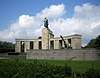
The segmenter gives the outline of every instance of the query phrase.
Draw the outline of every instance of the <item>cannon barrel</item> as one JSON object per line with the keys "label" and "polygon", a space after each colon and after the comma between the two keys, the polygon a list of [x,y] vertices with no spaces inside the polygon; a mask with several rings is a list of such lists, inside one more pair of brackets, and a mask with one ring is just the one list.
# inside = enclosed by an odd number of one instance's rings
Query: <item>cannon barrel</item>
{"label": "cannon barrel", "polygon": [[67,44],[62,36],[60,35],[61,38],[64,43],[64,45],[65,47],[63,48],[67,48]]}

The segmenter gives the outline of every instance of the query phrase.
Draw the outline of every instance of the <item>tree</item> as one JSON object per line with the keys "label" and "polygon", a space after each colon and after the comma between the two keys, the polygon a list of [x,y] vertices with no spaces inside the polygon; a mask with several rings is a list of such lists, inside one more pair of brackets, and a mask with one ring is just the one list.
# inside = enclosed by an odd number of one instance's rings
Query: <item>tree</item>
{"label": "tree", "polygon": [[15,47],[15,43],[14,45],[13,43],[4,41],[5,42],[1,41],[0,42],[0,53],[9,52],[14,52],[15,50],[14,51]]}
{"label": "tree", "polygon": [[7,48],[14,49],[15,48],[13,43],[4,41],[5,42],[1,41],[0,42],[0,48]]}
{"label": "tree", "polygon": [[100,48],[100,34],[95,40],[95,46],[96,48]]}
{"label": "tree", "polygon": [[100,35],[94,39],[91,39],[89,43],[84,47],[87,48],[100,48]]}
{"label": "tree", "polygon": [[89,43],[87,44],[86,48],[94,48],[95,44],[95,39],[91,39]]}

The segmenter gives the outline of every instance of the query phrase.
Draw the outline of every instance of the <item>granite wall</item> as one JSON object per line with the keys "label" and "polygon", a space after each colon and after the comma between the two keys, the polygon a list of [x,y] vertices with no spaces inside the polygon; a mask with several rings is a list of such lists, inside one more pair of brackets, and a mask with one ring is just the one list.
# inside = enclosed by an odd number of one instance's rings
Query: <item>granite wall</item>
{"label": "granite wall", "polygon": [[100,50],[90,49],[81,49],[77,50],[67,49],[59,49],[61,50],[56,49],[54,50],[27,50],[27,53],[26,58],[29,59],[40,59],[55,60],[74,60],[78,61],[76,60],[85,61],[92,61],[97,60],[95,61],[100,61]]}

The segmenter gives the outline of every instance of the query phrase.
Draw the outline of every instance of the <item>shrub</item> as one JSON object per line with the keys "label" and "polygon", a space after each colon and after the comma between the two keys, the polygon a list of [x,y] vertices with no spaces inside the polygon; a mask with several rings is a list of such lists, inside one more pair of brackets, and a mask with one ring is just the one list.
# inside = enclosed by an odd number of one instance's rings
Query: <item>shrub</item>
{"label": "shrub", "polygon": [[83,78],[100,78],[100,71],[95,69],[92,67],[86,71],[83,76]]}
{"label": "shrub", "polygon": [[51,65],[46,63],[42,63],[35,61],[32,63],[20,62],[17,60],[15,60],[11,61],[7,60],[2,61],[4,60],[0,60],[0,78],[64,78],[72,76],[71,75],[71,67],[65,66],[64,67],[62,66]]}
{"label": "shrub", "polygon": [[4,53],[11,52],[15,52],[15,49],[9,48],[0,48],[0,53]]}
{"label": "shrub", "polygon": [[37,62],[39,61],[35,60],[32,62],[27,62],[21,61],[17,59],[17,60],[15,59],[11,60],[7,59],[5,60],[0,60],[0,78],[100,78],[100,71],[96,69],[95,69],[92,67],[89,69],[84,73],[83,74],[77,71],[74,73],[73,74],[74,69],[72,72],[72,69],[69,65],[68,67],[66,63],[65,66],[61,66],[51,65],[47,63],[41,62]]}

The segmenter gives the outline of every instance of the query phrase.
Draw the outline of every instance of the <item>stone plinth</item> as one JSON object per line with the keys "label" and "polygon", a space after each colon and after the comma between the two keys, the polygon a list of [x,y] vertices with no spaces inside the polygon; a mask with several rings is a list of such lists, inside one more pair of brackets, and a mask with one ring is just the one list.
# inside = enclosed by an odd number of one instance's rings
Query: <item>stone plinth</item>
{"label": "stone plinth", "polygon": [[21,45],[20,42],[21,41],[16,41],[15,48],[15,52],[21,52],[21,46],[19,45]]}
{"label": "stone plinth", "polygon": [[47,28],[43,28],[42,31],[42,49],[49,49],[49,29]]}

